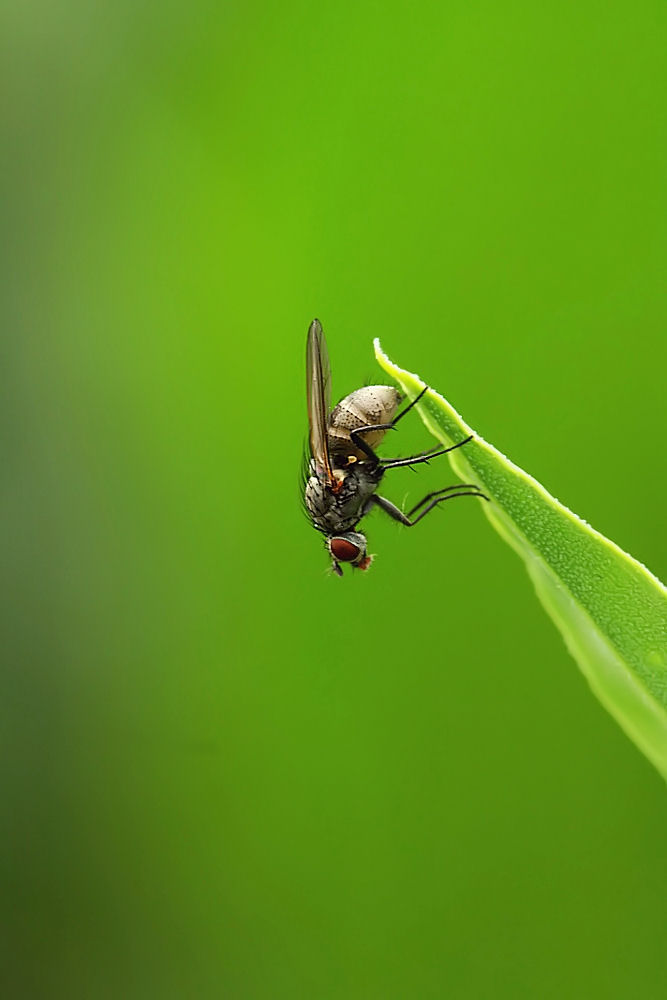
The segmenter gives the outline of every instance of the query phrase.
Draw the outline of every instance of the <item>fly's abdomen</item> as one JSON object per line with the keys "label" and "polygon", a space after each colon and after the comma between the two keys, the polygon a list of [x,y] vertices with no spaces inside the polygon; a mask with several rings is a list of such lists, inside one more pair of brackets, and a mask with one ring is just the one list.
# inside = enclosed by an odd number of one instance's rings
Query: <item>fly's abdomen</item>
{"label": "fly's abdomen", "polygon": [[[364,461],[368,456],[354,445],[350,437],[350,431],[368,425],[391,423],[402,398],[395,388],[387,386],[368,386],[357,390],[345,397],[333,410],[329,419],[328,437],[331,454],[347,456],[351,455]],[[386,431],[375,431],[364,434],[364,439],[373,450],[379,445]]]}

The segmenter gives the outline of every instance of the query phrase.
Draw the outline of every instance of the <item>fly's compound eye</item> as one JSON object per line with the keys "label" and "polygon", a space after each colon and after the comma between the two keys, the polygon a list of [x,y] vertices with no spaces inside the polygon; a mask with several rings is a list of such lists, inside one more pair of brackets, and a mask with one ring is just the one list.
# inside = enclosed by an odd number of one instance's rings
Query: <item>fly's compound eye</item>
{"label": "fly's compound eye", "polygon": [[334,563],[347,563],[356,568],[367,569],[372,559],[366,553],[367,544],[365,536],[358,532],[347,532],[346,534],[329,538],[327,544]]}
{"label": "fly's compound eye", "polygon": [[330,540],[329,546],[331,554],[338,562],[354,562],[360,558],[363,554],[359,546],[347,539],[342,537],[335,537]]}

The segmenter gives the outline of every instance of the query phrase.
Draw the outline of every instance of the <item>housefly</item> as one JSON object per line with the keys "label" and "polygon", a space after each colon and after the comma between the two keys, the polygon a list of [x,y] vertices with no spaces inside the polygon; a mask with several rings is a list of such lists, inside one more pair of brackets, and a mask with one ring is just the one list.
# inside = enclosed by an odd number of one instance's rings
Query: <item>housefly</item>
{"label": "housefly", "polygon": [[406,458],[380,459],[375,451],[387,431],[394,428],[427,391],[427,387],[397,415],[397,411],[402,398],[395,388],[387,386],[367,386],[356,390],[343,399],[331,410],[331,374],[327,346],[321,325],[316,318],[310,325],[307,340],[307,401],[309,424],[309,453],[305,481],[305,508],[314,528],[326,536],[326,543],[336,575],[342,576],[342,562],[366,571],[371,562],[365,536],[356,529],[362,518],[374,507],[378,507],[395,520],[411,528],[443,501],[460,496],[474,496],[489,500],[474,484],[459,484],[431,492],[406,513],[376,492],[385,472],[390,469],[419,464],[463,446],[472,439],[472,435],[449,448],[437,448]]}

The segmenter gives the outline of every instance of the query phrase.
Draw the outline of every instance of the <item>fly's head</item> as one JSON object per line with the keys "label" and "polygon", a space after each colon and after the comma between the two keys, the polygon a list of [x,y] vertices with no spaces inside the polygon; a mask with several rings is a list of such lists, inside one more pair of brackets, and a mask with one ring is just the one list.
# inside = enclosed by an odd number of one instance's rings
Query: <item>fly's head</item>
{"label": "fly's head", "polygon": [[356,569],[367,570],[373,558],[367,554],[367,542],[365,536],[359,532],[351,531],[327,537],[327,547],[332,559],[333,569],[338,576],[344,575],[340,563],[347,563]]}

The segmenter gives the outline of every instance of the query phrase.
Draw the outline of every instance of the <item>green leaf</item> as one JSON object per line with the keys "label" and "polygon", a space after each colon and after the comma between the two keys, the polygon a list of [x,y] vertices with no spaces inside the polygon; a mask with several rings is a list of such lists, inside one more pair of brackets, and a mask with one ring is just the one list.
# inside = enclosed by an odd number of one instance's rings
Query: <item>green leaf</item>
{"label": "green leaf", "polygon": [[[561,632],[568,647],[598,698],[653,764],[667,777],[667,590],[649,570],[562,505],[535,480],[472,431],[453,407],[431,388],[417,406],[429,431],[447,447],[474,433],[473,441],[449,455],[453,469],[463,480],[477,483],[492,501],[482,506],[491,524],[522,558],[542,603]],[[378,362],[412,399],[425,385],[416,375],[397,367],[388,359],[375,339],[375,351]]]}

